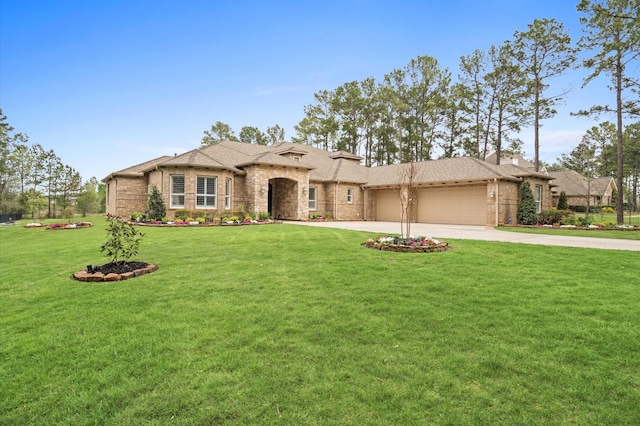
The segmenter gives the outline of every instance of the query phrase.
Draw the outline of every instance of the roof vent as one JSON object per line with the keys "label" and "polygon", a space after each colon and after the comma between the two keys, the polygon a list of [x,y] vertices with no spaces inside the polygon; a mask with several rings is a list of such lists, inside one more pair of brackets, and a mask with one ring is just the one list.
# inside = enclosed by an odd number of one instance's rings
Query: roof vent
{"label": "roof vent", "polygon": [[519,162],[517,158],[511,158],[512,164],[518,166]]}

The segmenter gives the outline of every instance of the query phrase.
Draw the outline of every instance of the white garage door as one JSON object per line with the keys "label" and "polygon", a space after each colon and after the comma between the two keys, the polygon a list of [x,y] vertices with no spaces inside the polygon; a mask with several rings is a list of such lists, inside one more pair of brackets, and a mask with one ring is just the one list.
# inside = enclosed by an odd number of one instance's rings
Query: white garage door
{"label": "white garage door", "polygon": [[376,220],[381,221],[394,221],[399,222],[401,217],[401,211],[399,195],[399,190],[380,190],[376,192]]}
{"label": "white garage door", "polygon": [[420,190],[418,200],[417,221],[427,223],[458,224],[479,225],[486,225],[487,221],[487,189],[486,185],[475,185],[477,186],[432,188]]}

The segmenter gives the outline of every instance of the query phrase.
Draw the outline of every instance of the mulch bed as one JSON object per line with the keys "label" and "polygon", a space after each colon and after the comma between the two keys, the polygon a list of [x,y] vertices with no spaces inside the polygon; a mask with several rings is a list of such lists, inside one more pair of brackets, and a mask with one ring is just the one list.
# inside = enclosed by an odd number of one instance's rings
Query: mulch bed
{"label": "mulch bed", "polygon": [[120,262],[116,263],[110,263],[99,266],[90,265],[86,268],[73,274],[71,278],[78,281],[89,282],[112,282],[125,280],[140,276],[157,271],[158,267],[156,264],[144,262]]}

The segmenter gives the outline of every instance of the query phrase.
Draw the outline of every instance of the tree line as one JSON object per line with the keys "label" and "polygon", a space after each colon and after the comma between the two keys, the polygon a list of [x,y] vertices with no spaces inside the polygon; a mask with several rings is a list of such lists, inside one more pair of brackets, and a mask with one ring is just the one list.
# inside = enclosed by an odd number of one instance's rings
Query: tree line
{"label": "tree line", "polygon": [[[590,70],[582,86],[590,85],[597,76],[607,76],[616,102],[612,105],[595,105],[591,109],[571,114],[598,117],[604,114],[615,116],[614,133],[607,133],[611,138],[595,153],[603,155],[598,173],[615,177],[618,188],[632,188],[630,196],[637,200],[638,167],[635,152],[637,148],[637,118],[640,114],[640,72],[640,21],[638,15],[640,0],[580,0],[576,10],[581,13],[582,37],[574,43],[562,23],[552,19],[536,19],[523,31],[515,31],[512,39],[483,51],[478,49],[460,59],[457,79],[432,56],[418,56],[403,67],[389,71],[380,82],[371,77],[358,81],[347,82],[333,90],[322,90],[314,94],[314,102],[304,107],[304,116],[294,128],[297,134],[291,140],[331,151],[341,150],[363,156],[366,167],[460,156],[470,156],[482,159],[494,151],[499,162],[502,153],[522,154],[523,141],[517,136],[523,127],[532,127],[534,131],[533,163],[537,172],[544,166],[539,157],[540,139],[539,132],[542,122],[556,116],[555,107],[563,101],[569,89],[551,90],[554,79],[577,68]],[[622,224],[623,198],[618,197],[618,222]],[[584,140],[593,139],[595,128],[588,130]],[[203,145],[215,141],[205,133]],[[623,120],[632,120],[626,129]],[[565,167],[575,166],[563,160]],[[249,137],[244,142],[254,143]]]}
{"label": "tree line", "polygon": [[52,149],[47,150],[39,144],[30,144],[27,134],[15,132],[0,108],[0,211],[8,213],[18,213],[29,214],[34,220],[44,212],[48,218],[61,217],[71,218],[76,212],[84,215],[105,210],[104,184],[99,184],[95,176],[83,184],[80,174],[70,166],[63,163]]}

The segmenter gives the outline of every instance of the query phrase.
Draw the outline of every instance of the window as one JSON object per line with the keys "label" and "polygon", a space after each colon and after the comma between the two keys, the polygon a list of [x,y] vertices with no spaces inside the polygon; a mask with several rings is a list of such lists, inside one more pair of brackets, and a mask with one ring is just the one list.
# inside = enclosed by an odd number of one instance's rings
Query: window
{"label": "window", "polygon": [[536,212],[539,213],[542,211],[542,186],[540,185],[536,185],[535,187],[535,191],[534,198],[536,206]]}
{"label": "window", "polygon": [[293,161],[298,162],[300,162],[301,158],[300,156],[294,156],[292,157]]}
{"label": "window", "polygon": [[196,192],[196,208],[211,208],[215,209],[217,204],[216,195],[217,177],[197,177]]}
{"label": "window", "polygon": [[225,182],[225,209],[230,209],[231,207],[231,190],[232,180],[228,177]]}
{"label": "window", "polygon": [[185,183],[184,179],[184,175],[171,175],[171,208],[183,208],[184,206]]}
{"label": "window", "polygon": [[348,188],[347,191],[347,203],[353,203],[353,190],[352,188]]}
{"label": "window", "polygon": [[314,187],[310,187],[309,190],[309,210],[316,210],[317,208],[317,189]]}

